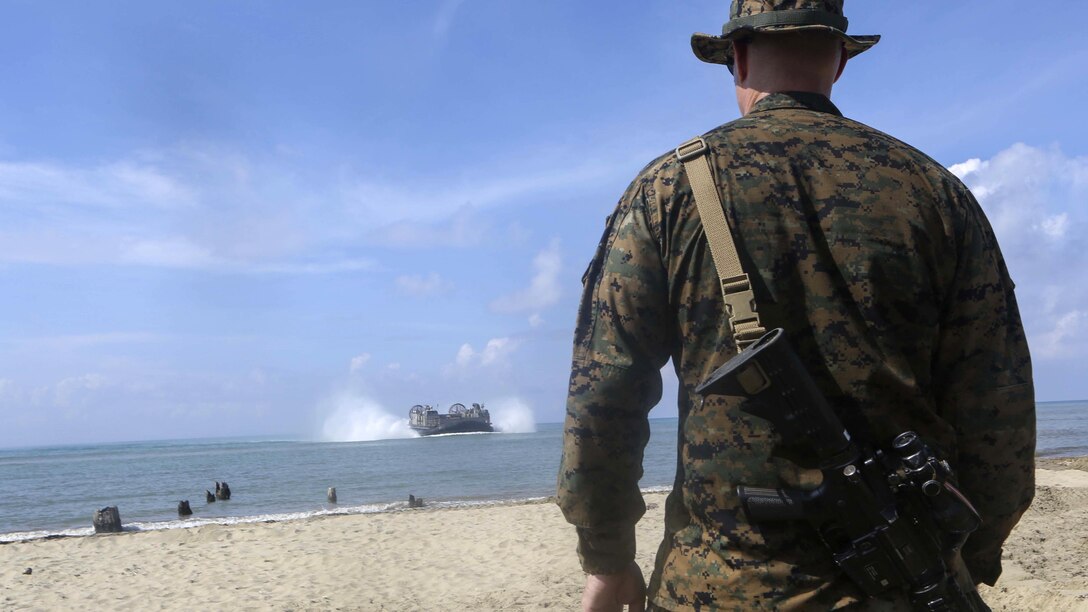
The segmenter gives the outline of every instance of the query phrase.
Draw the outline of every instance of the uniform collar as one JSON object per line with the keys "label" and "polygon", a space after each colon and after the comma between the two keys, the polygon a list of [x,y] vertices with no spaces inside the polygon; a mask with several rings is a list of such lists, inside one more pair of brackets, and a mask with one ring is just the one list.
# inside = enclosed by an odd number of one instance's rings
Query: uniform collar
{"label": "uniform collar", "polygon": [[748,114],[779,109],[801,109],[827,113],[839,116],[843,115],[828,97],[818,93],[804,92],[777,92],[769,95],[757,102],[750,110]]}

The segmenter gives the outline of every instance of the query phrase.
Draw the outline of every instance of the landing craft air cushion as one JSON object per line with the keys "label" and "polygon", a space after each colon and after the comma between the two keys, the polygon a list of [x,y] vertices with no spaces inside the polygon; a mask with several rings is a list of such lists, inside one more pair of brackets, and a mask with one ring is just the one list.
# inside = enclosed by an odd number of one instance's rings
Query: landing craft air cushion
{"label": "landing craft air cushion", "polygon": [[423,436],[440,434],[463,433],[493,432],[489,413],[482,404],[473,403],[471,408],[466,408],[463,404],[455,403],[449,409],[448,414],[442,415],[434,408],[428,405],[416,405],[411,408],[409,414],[409,427]]}

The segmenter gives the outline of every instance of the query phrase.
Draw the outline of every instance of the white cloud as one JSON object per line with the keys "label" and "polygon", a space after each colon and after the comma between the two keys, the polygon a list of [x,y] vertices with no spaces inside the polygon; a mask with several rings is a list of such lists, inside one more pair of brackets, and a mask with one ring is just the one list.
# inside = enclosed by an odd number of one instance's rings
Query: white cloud
{"label": "white cloud", "polygon": [[356,255],[358,232],[343,232],[349,216],[333,177],[316,177],[311,184],[303,184],[286,160],[272,158],[256,163],[244,156],[214,148],[199,149],[181,147],[133,154],[96,167],[53,162],[0,163],[0,244],[0,262],[33,263],[60,266],[100,265],[140,266],[236,273],[277,274],[329,274],[373,269],[373,259]]}
{"label": "white cloud", "polygon": [[565,151],[553,158],[522,160],[515,166],[488,165],[481,174],[452,177],[437,176],[424,179],[405,179],[399,182],[359,180],[345,189],[343,195],[346,207],[355,223],[371,232],[401,223],[433,223],[436,219],[443,220],[467,209],[474,211],[521,202],[532,196],[576,191],[614,177],[628,177],[635,162],[629,163],[612,155],[608,163],[597,162],[578,155],[579,162],[572,164],[570,153]]}
{"label": "white cloud", "polygon": [[498,364],[501,365],[506,365],[508,356],[517,348],[518,342],[509,338],[498,338],[489,340],[480,357],[482,365],[486,366]]}
{"label": "white cloud", "polygon": [[[571,156],[566,150],[537,150],[531,160],[503,161],[476,160],[467,171],[453,165],[444,175],[390,177],[358,173],[331,166],[308,174],[296,171],[298,160],[285,153],[256,160],[222,148],[178,147],[135,153],[95,165],[29,160],[0,162],[0,263],[30,263],[57,266],[140,266],[256,274],[326,274],[374,269],[374,258],[357,254],[361,248],[460,248],[478,246],[495,230],[486,210],[575,192],[630,174],[630,164],[611,156],[603,163],[588,155]],[[503,238],[524,239],[517,231]]]}
{"label": "white cloud", "polygon": [[475,352],[470,344],[464,343],[459,349],[455,359],[456,366],[464,367],[469,366],[475,356]]}
{"label": "white cloud", "polygon": [[1051,329],[1038,335],[1038,342],[1033,348],[1040,354],[1047,357],[1062,357],[1075,356],[1086,348],[1084,343],[1088,337],[1088,312],[1076,310],[1063,314],[1054,321]]}
{"label": "white cloud", "polygon": [[531,328],[537,328],[543,325],[544,321],[540,314],[534,313],[529,317],[528,321]]}
{"label": "white cloud", "polygon": [[1064,237],[1068,227],[1068,213],[1060,213],[1060,214],[1045,218],[1040,223],[1040,227],[1045,235],[1052,239],[1060,239]]}
{"label": "white cloud", "polygon": [[[298,407],[312,401],[314,396],[296,384],[298,379],[285,380],[276,370],[235,361],[236,367],[224,366],[215,360],[204,372],[164,363],[159,357],[144,351],[144,358],[132,359],[110,355],[97,355],[91,360],[97,365],[94,370],[74,370],[78,375],[56,375],[37,361],[12,378],[17,381],[6,396],[0,392],[0,446],[181,437],[231,436],[298,431],[292,423]],[[69,359],[54,355],[58,368],[67,369]],[[104,428],[88,426],[96,423],[110,425]],[[270,411],[274,405],[286,410]],[[203,341],[185,334],[188,340]]]}
{"label": "white cloud", "polygon": [[70,233],[60,231],[0,231],[0,244],[5,244],[5,250],[0,253],[0,261],[66,266],[116,265],[192,270],[236,274],[271,275],[321,275],[375,270],[377,263],[373,258],[326,258],[257,256],[246,258],[217,253],[208,245],[203,245],[188,238],[176,236],[165,236],[147,239],[135,239],[126,235],[111,235],[108,228],[99,235],[89,235],[81,228],[69,227]]}
{"label": "white cloud", "polygon": [[983,162],[978,158],[973,158],[961,163],[952,165],[948,168],[951,172],[962,180],[965,176],[978,171],[983,166]]}
{"label": "white cloud", "polygon": [[380,227],[374,227],[366,232],[367,243],[384,246],[403,248],[464,248],[480,245],[491,229],[490,222],[482,218],[473,207],[464,204],[447,217],[440,213],[437,220],[426,220],[420,219],[395,221]]}
{"label": "white cloud", "polygon": [[463,344],[459,349],[455,358],[454,365],[463,370],[477,367],[492,368],[502,368],[510,365],[510,356],[516,351],[520,344],[518,340],[508,337],[489,339],[481,351],[477,351],[468,343]]}
{"label": "white cloud", "polygon": [[227,272],[258,274],[318,275],[364,271],[373,270],[379,266],[375,260],[367,258],[357,258],[353,259],[338,259],[308,263],[304,262],[264,263],[255,264],[240,262],[233,262],[222,265],[217,269]]}
{"label": "white cloud", "polygon": [[491,307],[494,311],[502,313],[535,312],[552,305],[558,301],[561,295],[560,280],[562,265],[559,239],[554,239],[549,246],[537,254],[533,261],[534,275],[528,288],[499,298],[492,302]]}
{"label": "white cloud", "polygon": [[120,262],[151,266],[158,266],[172,268],[200,268],[209,267],[216,263],[216,259],[208,248],[196,244],[185,238],[168,238],[163,240],[139,240],[124,246],[120,254]]}
{"label": "white cloud", "polygon": [[53,395],[56,404],[60,406],[68,406],[81,400],[89,393],[104,388],[108,383],[104,376],[92,373],[63,379],[54,386]]}
{"label": "white cloud", "polygon": [[1083,201],[1085,185],[1078,178],[1088,172],[1088,158],[1069,158],[1056,147],[1043,149],[1017,143],[988,160],[973,159],[949,168],[968,185],[986,211],[1002,246],[1033,251],[1041,246],[1063,246],[1069,229],[1085,221],[1084,207],[1075,205]]}
{"label": "white cloud", "polygon": [[254,166],[239,156],[215,150],[174,149],[151,153],[146,152],[94,167],[59,163],[25,162],[0,164],[0,240],[4,245],[0,261],[64,266],[81,265],[143,266],[250,273],[306,274],[365,269],[374,265],[365,259],[320,253],[323,241],[309,220],[313,200],[274,166]]}
{"label": "white cloud", "polygon": [[355,373],[364,368],[366,364],[370,361],[371,357],[370,353],[363,353],[356,356],[351,359],[349,369],[351,373]]}
{"label": "white cloud", "polygon": [[1038,148],[1017,142],[988,160],[972,159],[949,167],[972,190],[991,222],[1017,289],[1017,297],[1033,353],[1038,358],[1056,358],[1088,354],[1088,327],[1082,307],[1088,300],[1088,252],[1082,244],[1088,228],[1088,157],[1068,157],[1058,147]]}
{"label": "white cloud", "polygon": [[192,207],[195,202],[194,194],[186,186],[156,167],[131,160],[122,160],[108,164],[83,168],[36,162],[0,163],[0,201],[17,202],[23,207],[47,215],[59,207],[74,206],[88,213],[93,209],[114,209],[151,208],[168,209]]}
{"label": "white cloud", "polygon": [[452,283],[444,279],[436,273],[432,272],[425,276],[419,275],[407,275],[398,277],[395,282],[398,291],[402,294],[414,297],[424,297],[444,294],[449,292],[453,287]]}

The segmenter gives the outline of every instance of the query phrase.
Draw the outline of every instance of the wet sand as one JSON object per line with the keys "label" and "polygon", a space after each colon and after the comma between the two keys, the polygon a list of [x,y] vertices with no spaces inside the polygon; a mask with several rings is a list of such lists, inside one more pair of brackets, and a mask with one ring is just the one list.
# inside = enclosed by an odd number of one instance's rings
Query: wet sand
{"label": "wet sand", "polygon": [[[464,509],[414,510],[385,514],[328,517],[289,522],[234,525],[0,544],[0,610],[118,609],[155,610],[577,610],[583,578],[574,552],[575,536],[554,504],[544,502]],[[1039,460],[1037,499],[1006,544],[1004,574],[996,587],[983,589],[984,597],[996,611],[1088,611],[1088,457],[1068,460]],[[662,528],[664,494],[646,494],[650,509],[638,529],[640,549],[638,560],[648,577]]]}

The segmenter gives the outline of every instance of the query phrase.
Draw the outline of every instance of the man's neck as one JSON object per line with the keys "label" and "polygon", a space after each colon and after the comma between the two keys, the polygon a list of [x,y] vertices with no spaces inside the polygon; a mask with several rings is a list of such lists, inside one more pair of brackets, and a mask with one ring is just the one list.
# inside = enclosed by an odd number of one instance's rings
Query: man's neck
{"label": "man's neck", "polygon": [[736,88],[736,95],[739,109],[742,116],[747,115],[750,111],[759,101],[768,96],[771,92],[764,92],[738,86]]}

